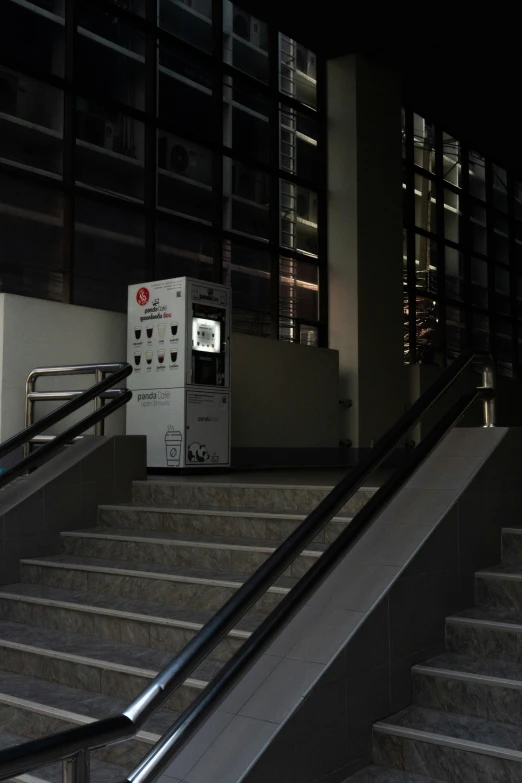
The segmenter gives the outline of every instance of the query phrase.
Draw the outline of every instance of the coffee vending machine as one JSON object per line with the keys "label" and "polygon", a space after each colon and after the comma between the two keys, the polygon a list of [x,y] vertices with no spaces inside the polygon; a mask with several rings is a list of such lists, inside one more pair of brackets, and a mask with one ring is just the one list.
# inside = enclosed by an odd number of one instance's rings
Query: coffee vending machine
{"label": "coffee vending machine", "polygon": [[147,464],[149,468],[194,468],[230,465],[230,363],[231,289],[222,285],[216,285],[189,278],[174,278],[129,286],[128,293],[127,356],[134,369],[127,384],[134,394],[127,406],[127,434],[142,434],[147,436]]}

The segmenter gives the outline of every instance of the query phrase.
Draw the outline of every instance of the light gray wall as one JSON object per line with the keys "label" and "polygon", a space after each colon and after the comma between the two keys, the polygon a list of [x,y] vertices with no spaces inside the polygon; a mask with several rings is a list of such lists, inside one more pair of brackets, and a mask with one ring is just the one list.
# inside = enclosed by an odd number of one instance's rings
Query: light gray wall
{"label": "light gray wall", "polygon": [[341,428],[343,437],[351,439],[355,447],[368,447],[398,418],[404,406],[403,341],[401,169],[400,124],[401,99],[399,78],[393,73],[357,54],[328,61],[328,123],[329,185],[328,208],[329,276],[329,346],[338,350],[340,359],[340,396],[353,399],[354,406],[345,412]]}
{"label": "light gray wall", "polygon": [[277,341],[233,332],[231,349],[232,397],[232,445],[238,448],[337,448],[339,436],[338,355],[336,351]]}

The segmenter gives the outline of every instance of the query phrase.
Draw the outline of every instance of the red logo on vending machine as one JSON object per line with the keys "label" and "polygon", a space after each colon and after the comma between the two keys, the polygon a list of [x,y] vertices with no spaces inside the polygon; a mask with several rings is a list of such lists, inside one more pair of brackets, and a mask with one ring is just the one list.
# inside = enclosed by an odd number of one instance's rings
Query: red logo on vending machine
{"label": "red logo on vending machine", "polygon": [[138,291],[136,295],[136,300],[139,305],[144,306],[148,303],[150,297],[149,290],[145,287],[141,287]]}

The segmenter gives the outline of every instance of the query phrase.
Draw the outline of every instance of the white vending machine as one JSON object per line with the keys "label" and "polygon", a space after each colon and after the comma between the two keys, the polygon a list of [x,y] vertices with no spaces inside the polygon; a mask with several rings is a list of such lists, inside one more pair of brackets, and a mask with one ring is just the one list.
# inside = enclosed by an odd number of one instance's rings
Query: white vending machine
{"label": "white vending machine", "polygon": [[230,367],[231,289],[222,285],[216,285],[188,278],[175,278],[129,286],[128,307],[127,355],[134,370],[127,383],[134,395],[127,406],[127,434],[147,435],[147,465],[152,468],[172,468],[230,466]]}

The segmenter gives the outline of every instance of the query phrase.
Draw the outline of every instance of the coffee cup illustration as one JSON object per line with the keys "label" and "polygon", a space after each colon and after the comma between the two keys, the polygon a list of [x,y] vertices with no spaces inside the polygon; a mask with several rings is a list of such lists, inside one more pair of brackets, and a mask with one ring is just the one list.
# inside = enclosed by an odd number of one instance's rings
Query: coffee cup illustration
{"label": "coffee cup illustration", "polygon": [[140,325],[134,327],[135,339],[137,341],[141,339],[141,330],[142,332],[141,325]]}
{"label": "coffee cup illustration", "polygon": [[178,322],[176,321],[171,321],[170,324],[171,334],[173,337],[177,335],[178,329]]}
{"label": "coffee cup illustration", "polygon": [[173,432],[167,432],[165,437],[166,453],[167,466],[179,467],[181,455],[182,435],[178,430]]}

